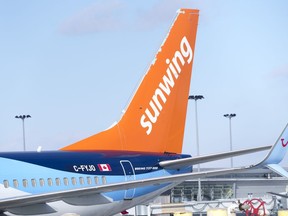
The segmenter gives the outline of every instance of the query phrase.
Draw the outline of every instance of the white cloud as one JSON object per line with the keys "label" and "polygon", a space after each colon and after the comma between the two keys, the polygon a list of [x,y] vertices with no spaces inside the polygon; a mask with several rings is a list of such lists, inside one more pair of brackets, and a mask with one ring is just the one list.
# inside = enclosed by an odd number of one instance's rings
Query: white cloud
{"label": "white cloud", "polygon": [[277,69],[276,69],[271,73],[273,77],[280,78],[288,78],[288,65],[285,65],[281,67]]}
{"label": "white cloud", "polygon": [[60,32],[64,34],[82,34],[96,32],[113,30],[122,27],[122,20],[119,15],[119,12],[121,12],[125,6],[122,1],[116,0],[112,0],[110,1],[100,1],[82,10],[68,18],[61,24],[60,28]]}
{"label": "white cloud", "polygon": [[151,8],[144,10],[139,9],[139,11],[137,19],[136,18],[135,24],[139,30],[146,30],[153,29],[160,25],[164,23],[169,22],[169,24],[173,21],[172,17],[174,16],[172,15],[176,15],[176,11],[180,8],[187,7],[191,6],[191,0],[189,4],[188,5],[188,1],[184,1],[166,0],[164,4],[163,1],[158,1],[158,3],[153,5]]}
{"label": "white cloud", "polygon": [[90,33],[123,29],[147,31],[156,28],[160,25],[167,22],[172,23],[172,15],[176,15],[176,11],[180,8],[186,7],[195,8],[195,4],[190,3],[193,1],[181,0],[174,0],[156,1],[149,6],[144,6],[139,3],[130,2],[128,5],[127,1],[115,0],[108,1],[100,0],[68,18],[60,25],[60,32],[64,34],[73,35]]}

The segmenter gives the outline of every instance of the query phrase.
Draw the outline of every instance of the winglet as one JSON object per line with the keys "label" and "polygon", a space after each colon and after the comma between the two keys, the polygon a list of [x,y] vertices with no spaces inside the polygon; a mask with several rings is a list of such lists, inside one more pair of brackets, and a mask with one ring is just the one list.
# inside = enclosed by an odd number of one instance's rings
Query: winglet
{"label": "winglet", "polygon": [[279,165],[278,165],[283,159],[287,151],[288,145],[288,124],[287,124],[279,137],[276,142],[272,147],[268,154],[267,155],[264,159],[264,160],[252,167],[258,168],[256,167],[266,167],[279,174],[283,176],[288,178],[288,172],[285,170]]}

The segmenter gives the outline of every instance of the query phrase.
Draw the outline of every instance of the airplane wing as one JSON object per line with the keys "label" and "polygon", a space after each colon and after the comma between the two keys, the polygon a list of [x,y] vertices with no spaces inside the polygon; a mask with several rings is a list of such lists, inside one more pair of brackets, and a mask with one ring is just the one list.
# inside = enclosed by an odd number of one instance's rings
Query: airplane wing
{"label": "airplane wing", "polygon": [[254,148],[246,149],[242,150],[232,151],[215,154],[208,155],[195,157],[190,158],[186,158],[175,160],[163,161],[159,163],[160,166],[166,169],[177,169],[197,164],[209,162],[226,158],[243,155],[246,154],[253,153],[266,150],[271,149],[271,145],[267,146],[265,146]]}
{"label": "airplane wing", "polygon": [[136,180],[125,182],[109,184],[96,186],[92,187],[82,188],[65,191],[56,192],[37,195],[30,195],[2,200],[0,200],[0,209],[4,209],[17,208],[23,206],[27,206],[35,204],[44,203],[62,200],[66,198],[86,196],[98,194],[106,192],[121,190],[127,190],[133,188],[135,188],[152,185],[157,185],[167,183],[182,182],[186,180],[201,178],[226,174],[231,173],[236,173],[244,171],[245,169],[249,169],[249,167],[241,167],[239,168],[232,168],[201,172],[193,173],[189,173],[169,176],[153,178],[140,180]]}

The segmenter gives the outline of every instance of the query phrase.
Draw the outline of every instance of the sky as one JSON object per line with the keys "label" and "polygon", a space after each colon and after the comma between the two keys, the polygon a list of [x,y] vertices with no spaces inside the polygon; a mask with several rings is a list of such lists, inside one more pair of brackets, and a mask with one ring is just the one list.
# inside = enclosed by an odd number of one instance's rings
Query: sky
{"label": "sky", "polygon": [[[44,150],[55,150],[106,129],[120,119],[122,111],[126,106],[166,35],[178,8],[195,8],[200,10],[199,24],[198,28],[190,95],[202,95],[206,98],[198,102],[198,117],[200,154],[210,154],[229,150],[229,120],[222,115],[235,113],[236,117],[232,119],[232,141],[234,150],[274,144],[288,120],[288,2],[284,0],[255,0],[251,1],[207,0],[151,0],[147,1],[117,0],[68,0],[59,1],[53,0],[38,0],[15,1],[0,1],[0,97],[1,101],[0,116],[0,151],[21,151],[23,147],[22,126],[21,120],[14,117],[18,115],[29,115],[33,117],[25,120],[26,150],[35,151],[39,145]],[[197,156],[195,133],[195,101],[189,101],[184,140],[183,152]],[[239,166],[259,162],[267,152],[234,158],[234,165]],[[230,160],[226,159],[213,163],[205,163],[200,167],[229,167]],[[281,164],[288,167],[288,154]]]}

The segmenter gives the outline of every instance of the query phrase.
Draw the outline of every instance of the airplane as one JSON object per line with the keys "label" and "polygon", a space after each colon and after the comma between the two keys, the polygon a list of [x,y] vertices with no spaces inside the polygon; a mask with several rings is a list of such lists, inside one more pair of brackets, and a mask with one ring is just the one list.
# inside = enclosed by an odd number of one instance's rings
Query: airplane
{"label": "airplane", "polygon": [[[271,167],[288,176],[277,164],[283,159],[288,139],[287,125],[280,137],[274,145],[203,156],[195,157],[182,153],[182,148],[189,90],[191,78],[199,14],[199,10],[193,9],[179,9],[176,17],[169,32],[120,120],[111,127],[101,132],[55,151],[23,152],[0,152],[0,215],[59,215],[108,216],[120,213],[126,214],[126,210],[140,204],[149,202],[164,192],[185,180],[240,172],[244,170],[262,167]],[[259,151],[270,149],[267,157],[259,164],[240,167],[193,173],[192,166],[196,164]]]}

